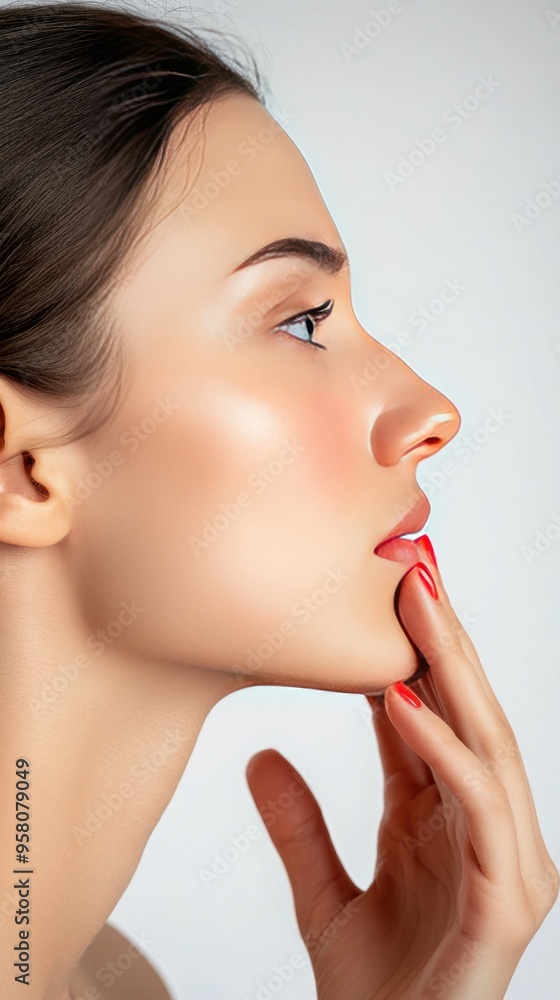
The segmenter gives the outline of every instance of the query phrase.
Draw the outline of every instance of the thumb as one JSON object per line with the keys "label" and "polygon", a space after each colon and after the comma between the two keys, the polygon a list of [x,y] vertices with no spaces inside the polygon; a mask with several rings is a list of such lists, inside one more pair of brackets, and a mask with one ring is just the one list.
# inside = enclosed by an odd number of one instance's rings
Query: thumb
{"label": "thumb", "polygon": [[310,942],[314,943],[346,904],[361,892],[347,874],[334,848],[323,816],[317,801],[301,776],[279,752],[271,748],[260,752],[251,758],[246,770],[246,777],[252,795],[274,845],[284,865],[291,884],[299,929],[308,948]]}

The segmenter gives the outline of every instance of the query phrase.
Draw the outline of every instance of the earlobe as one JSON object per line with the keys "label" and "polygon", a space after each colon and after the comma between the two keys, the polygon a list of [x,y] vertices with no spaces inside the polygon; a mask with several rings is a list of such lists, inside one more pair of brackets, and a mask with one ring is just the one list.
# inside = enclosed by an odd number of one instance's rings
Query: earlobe
{"label": "earlobe", "polygon": [[56,544],[69,533],[72,520],[70,508],[67,502],[68,478],[61,464],[56,446],[49,447],[48,441],[53,439],[52,406],[47,410],[34,402],[26,401],[23,394],[17,391],[4,379],[0,379],[0,542],[29,547],[40,547]]}

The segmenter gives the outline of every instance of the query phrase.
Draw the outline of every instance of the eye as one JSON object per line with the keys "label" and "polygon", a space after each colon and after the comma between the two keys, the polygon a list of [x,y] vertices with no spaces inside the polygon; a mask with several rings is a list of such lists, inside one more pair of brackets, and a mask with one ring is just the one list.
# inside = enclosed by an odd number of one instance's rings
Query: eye
{"label": "eye", "polygon": [[[299,327],[303,332],[303,338],[296,334],[295,337],[322,349],[326,349],[325,345],[319,343],[313,339],[313,334],[318,324],[320,323],[330,315],[334,306],[334,300],[327,300],[325,303],[289,318],[274,328],[276,332],[287,332],[287,327]],[[292,332],[287,335],[293,336]]]}

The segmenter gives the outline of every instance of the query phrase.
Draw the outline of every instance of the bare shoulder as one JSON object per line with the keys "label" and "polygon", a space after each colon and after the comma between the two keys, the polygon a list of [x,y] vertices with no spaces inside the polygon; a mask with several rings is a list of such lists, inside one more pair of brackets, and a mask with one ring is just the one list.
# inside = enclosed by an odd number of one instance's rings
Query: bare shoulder
{"label": "bare shoulder", "polygon": [[175,1000],[161,977],[138,947],[113,926],[107,923],[96,936],[84,953],[71,983],[71,996],[76,1000],[96,1000],[111,988],[111,1000]]}

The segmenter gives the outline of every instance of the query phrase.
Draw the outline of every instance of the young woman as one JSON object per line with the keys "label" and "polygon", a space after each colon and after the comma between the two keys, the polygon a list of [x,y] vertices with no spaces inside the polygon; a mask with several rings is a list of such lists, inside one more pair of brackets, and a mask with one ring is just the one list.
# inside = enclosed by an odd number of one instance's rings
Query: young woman
{"label": "young woman", "polygon": [[[558,896],[558,875],[543,841],[518,746],[474,649],[451,606],[428,539],[382,542],[422,530],[430,509],[415,480],[418,463],[451,441],[461,422],[455,406],[364,330],[354,314],[345,248],[304,157],[265,108],[259,79],[194,35],[116,9],[71,2],[0,9],[1,138],[0,177],[0,374],[1,768],[0,981],[3,997],[37,1000],[95,1000],[105,992],[98,969],[123,947],[123,938],[106,924],[183,772],[205,718],[215,703],[243,685],[292,685],[366,694],[370,702],[386,780],[375,880],[364,893],[350,880],[333,850],[317,802],[283,757],[270,750],[253,757],[247,780],[264,817],[266,800],[289,788],[293,803],[269,829],[291,880],[299,927],[309,950],[320,1000],[392,1000],[502,998],[521,955]],[[111,988],[112,999],[169,996],[159,977],[141,957]],[[257,655],[264,632],[271,637],[272,655]],[[310,614],[309,601],[320,592],[326,606]],[[434,835],[419,841],[420,823]],[[262,472],[274,468],[274,489]]]}

